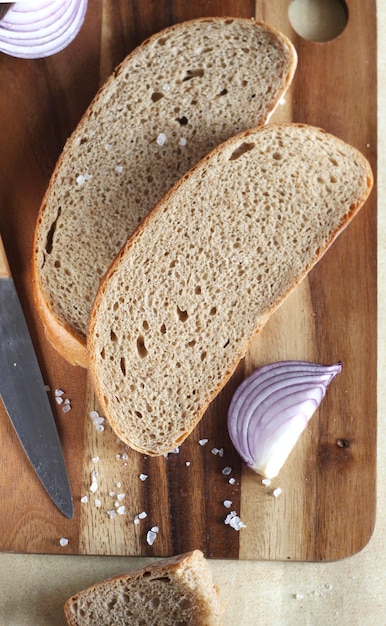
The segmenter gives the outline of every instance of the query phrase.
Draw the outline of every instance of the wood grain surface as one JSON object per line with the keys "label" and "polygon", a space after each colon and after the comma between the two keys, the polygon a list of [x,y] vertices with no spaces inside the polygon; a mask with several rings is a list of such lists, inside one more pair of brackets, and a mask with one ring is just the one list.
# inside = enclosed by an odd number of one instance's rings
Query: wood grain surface
{"label": "wood grain surface", "polygon": [[[206,15],[238,15],[266,21],[284,31],[296,45],[299,58],[297,74],[285,103],[275,114],[274,120],[297,121],[321,126],[357,147],[368,157],[376,174],[376,28],[375,1],[347,0],[349,20],[341,36],[320,44],[305,40],[294,32],[288,18],[289,1],[177,0],[91,0],[82,32],[66,50],[48,59],[28,61],[0,55],[0,230],[55,412],[74,497],[75,519],[67,521],[56,509],[42,489],[23,452],[4,409],[0,406],[0,550],[18,552],[165,556],[200,547],[208,557],[283,560],[332,560],[346,557],[360,550],[371,537],[375,519],[376,461],[376,298],[376,188],[360,213],[307,278],[271,318],[230,381],[177,454],[149,459],[124,447],[105,422],[101,433],[88,414],[98,408],[85,371],[66,364],[48,344],[33,304],[30,286],[30,264],[32,236],[39,205],[61,149],[101,84],[128,52],[151,34],[178,21]],[[268,487],[263,485],[260,477],[243,467],[229,440],[226,429],[226,412],[232,393],[243,377],[261,364],[287,358],[311,360],[325,364],[341,360],[344,366],[277,479]],[[236,511],[247,526],[238,532],[223,523],[230,509]],[[71,411],[64,413],[54,398],[54,390],[60,388],[71,403]],[[147,544],[146,534],[154,525],[159,528],[154,545]],[[277,486],[283,490],[277,499],[271,494]],[[69,539],[67,547],[59,544],[61,536]],[[144,511],[147,515],[134,524],[135,517]],[[232,500],[231,509],[224,507],[223,500]],[[223,449],[223,457],[211,451]],[[221,470],[231,468],[229,476]]]}

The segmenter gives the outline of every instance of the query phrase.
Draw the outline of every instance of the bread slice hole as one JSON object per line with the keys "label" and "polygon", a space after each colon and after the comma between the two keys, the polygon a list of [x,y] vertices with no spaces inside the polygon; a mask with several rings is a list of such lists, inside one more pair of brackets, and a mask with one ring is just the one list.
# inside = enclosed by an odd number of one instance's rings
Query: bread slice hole
{"label": "bread slice hole", "polygon": [[60,217],[61,213],[61,207],[59,207],[58,210],[55,220],[53,221],[49,230],[47,234],[45,249],[47,254],[51,254],[53,246],[53,241],[57,226],[57,223]]}
{"label": "bread slice hole", "polygon": [[243,154],[255,148],[255,143],[251,142],[243,142],[239,147],[234,150],[229,159],[230,161],[239,159]]}
{"label": "bread slice hole", "polygon": [[196,77],[203,77],[204,75],[204,69],[200,68],[196,68],[198,69],[191,70],[187,70],[185,77],[182,80],[182,82],[185,82],[192,79]]}
{"label": "bread slice hole", "polygon": [[180,309],[177,305],[177,314],[180,321],[184,323],[188,318],[188,314],[186,310],[184,310]]}
{"label": "bread slice hole", "polygon": [[142,335],[137,338],[137,350],[138,354],[141,359],[145,358],[148,354],[148,352],[145,345],[145,341],[143,336]]}
{"label": "bread slice hole", "polygon": [[151,97],[152,102],[155,103],[162,99],[164,96],[164,94],[160,92],[153,92],[152,96]]}

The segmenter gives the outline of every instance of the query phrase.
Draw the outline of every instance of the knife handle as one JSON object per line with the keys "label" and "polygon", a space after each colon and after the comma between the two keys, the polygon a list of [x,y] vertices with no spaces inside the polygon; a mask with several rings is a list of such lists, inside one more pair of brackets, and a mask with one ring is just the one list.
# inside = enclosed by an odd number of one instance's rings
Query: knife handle
{"label": "knife handle", "polygon": [[11,278],[11,272],[6,253],[2,239],[0,234],[0,278]]}

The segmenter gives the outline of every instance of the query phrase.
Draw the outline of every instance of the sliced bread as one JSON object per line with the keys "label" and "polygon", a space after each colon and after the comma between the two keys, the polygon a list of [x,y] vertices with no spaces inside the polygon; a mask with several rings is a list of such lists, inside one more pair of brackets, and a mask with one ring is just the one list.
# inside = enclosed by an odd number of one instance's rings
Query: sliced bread
{"label": "sliced bread", "polygon": [[104,581],[76,594],[67,601],[64,608],[69,626],[108,626],[129,625],[174,626],[179,623],[191,626],[220,626],[222,612],[217,588],[213,585],[212,574],[209,566],[201,551],[195,551],[157,562],[140,569]]}
{"label": "sliced bread", "polygon": [[288,39],[275,29],[253,20],[234,18],[202,18],[173,26],[151,37],[125,59],[99,92],[66,145],[55,169],[39,213],[34,240],[33,267],[35,300],[49,340],[70,363],[86,365],[85,337],[92,303],[100,281],[116,254],[143,218],[177,180],[215,146],[240,131],[266,122],[291,82],[297,62],[296,52]]}
{"label": "sliced bread", "polygon": [[372,187],[373,179],[369,163],[361,153],[337,138],[317,128],[294,124],[270,124],[241,134],[215,149],[181,179],[144,220],[120,252],[100,286],[91,315],[88,339],[90,373],[100,405],[116,434],[132,448],[150,455],[164,454],[179,445],[193,429],[211,401],[227,381],[256,334],[272,313],[304,277],[361,207]]}

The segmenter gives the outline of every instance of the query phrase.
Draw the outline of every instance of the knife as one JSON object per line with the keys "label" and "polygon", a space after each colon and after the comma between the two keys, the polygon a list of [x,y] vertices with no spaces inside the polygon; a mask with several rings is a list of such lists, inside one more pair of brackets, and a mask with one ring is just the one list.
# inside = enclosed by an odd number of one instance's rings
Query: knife
{"label": "knife", "polygon": [[73,503],[66,468],[56,425],[26,322],[11,273],[2,239],[0,235],[0,394],[5,408],[26,454],[43,486],[59,510],[68,518],[73,518]]}

